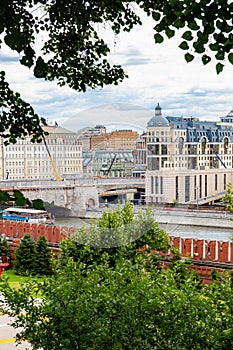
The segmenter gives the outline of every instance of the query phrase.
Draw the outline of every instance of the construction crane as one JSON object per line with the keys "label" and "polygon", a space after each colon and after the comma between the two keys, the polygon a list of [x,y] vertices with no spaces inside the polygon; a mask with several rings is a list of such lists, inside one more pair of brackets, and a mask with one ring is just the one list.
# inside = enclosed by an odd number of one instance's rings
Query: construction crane
{"label": "construction crane", "polygon": [[117,155],[115,154],[110,164],[110,165],[107,170],[103,170],[104,174],[104,175],[108,176],[113,164],[115,160]]}
{"label": "construction crane", "polygon": [[55,180],[58,181],[63,181],[62,177],[59,174],[53,159],[45,139],[44,135],[42,135],[43,140],[50,159],[50,161],[52,165],[55,176]]}
{"label": "construction crane", "polygon": [[227,167],[220,157],[218,153],[216,151],[215,154],[219,161],[220,161],[224,168],[228,168]]}

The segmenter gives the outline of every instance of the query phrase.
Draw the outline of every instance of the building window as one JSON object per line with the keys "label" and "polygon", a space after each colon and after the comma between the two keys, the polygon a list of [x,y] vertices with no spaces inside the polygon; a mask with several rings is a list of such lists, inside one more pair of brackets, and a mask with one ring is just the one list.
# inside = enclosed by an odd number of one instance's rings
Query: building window
{"label": "building window", "polygon": [[166,155],[168,153],[167,150],[167,146],[166,145],[162,145],[161,148],[161,153],[162,155]]}
{"label": "building window", "polygon": [[224,174],[224,190],[226,190],[226,174]]}
{"label": "building window", "polygon": [[178,176],[176,176],[175,181],[176,196],[176,200],[179,200],[179,191],[178,180]]}
{"label": "building window", "polygon": [[190,176],[185,176],[185,202],[188,202],[190,199]]}
{"label": "building window", "polygon": [[207,186],[208,188],[207,183],[207,175],[205,175],[205,197],[207,197],[207,191],[208,193]]}
{"label": "building window", "polygon": [[159,145],[148,145],[148,155],[159,155],[160,151],[159,153]]}
{"label": "building window", "polygon": [[161,175],[160,180],[160,193],[163,194],[163,178]]}
{"label": "building window", "polygon": [[215,191],[217,191],[218,187],[218,177],[216,173],[215,175]]}
{"label": "building window", "polygon": [[179,154],[182,154],[183,153],[184,139],[183,137],[180,137],[178,143]]}
{"label": "building window", "polygon": [[227,154],[228,152],[228,144],[229,142],[227,137],[225,137],[224,140],[224,153]]}
{"label": "building window", "polygon": [[155,157],[151,158],[148,158],[148,170],[159,170],[159,158],[154,158]]}
{"label": "building window", "polygon": [[154,191],[154,178],[155,177],[151,176],[151,192],[153,195]]}
{"label": "building window", "polygon": [[203,137],[201,141],[202,154],[205,154],[206,152],[206,142],[207,142],[205,137]]}
{"label": "building window", "polygon": [[155,179],[155,193],[158,194],[159,193],[159,189],[158,176],[156,176]]}
{"label": "building window", "polygon": [[202,175],[200,175],[199,178],[199,197],[202,198]]}
{"label": "building window", "polygon": [[197,191],[196,193],[197,189],[197,187],[196,174],[194,177],[194,200],[198,199],[197,198]]}

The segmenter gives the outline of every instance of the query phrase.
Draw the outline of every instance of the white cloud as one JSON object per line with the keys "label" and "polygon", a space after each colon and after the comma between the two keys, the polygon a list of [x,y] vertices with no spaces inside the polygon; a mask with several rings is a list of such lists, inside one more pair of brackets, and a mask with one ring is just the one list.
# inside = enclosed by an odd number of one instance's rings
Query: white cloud
{"label": "white cloud", "polygon": [[[36,112],[52,122],[57,121],[61,124],[68,125],[73,118],[77,129],[90,125],[100,124],[125,125],[133,125],[145,129],[147,121],[154,114],[153,109],[159,101],[164,114],[194,116],[207,120],[218,120],[219,116],[225,115],[231,110],[233,103],[233,91],[232,80],[233,66],[227,62],[223,72],[219,75],[215,72],[215,61],[203,66],[198,58],[188,64],[184,60],[184,51],[178,48],[179,38],[167,40],[162,44],[155,45],[153,39],[153,25],[148,19],[142,27],[138,27],[129,33],[123,33],[116,37],[108,35],[108,41],[112,51],[110,58],[111,62],[122,65],[130,77],[118,86],[107,86],[102,89],[90,90],[85,93],[78,93],[66,87],[60,88],[54,83],[34,79],[31,71],[14,61],[19,57],[8,50],[0,57],[1,69],[5,69],[12,88],[20,92],[23,98],[32,104]],[[124,103],[128,109],[124,114],[118,107]],[[137,112],[135,106],[140,106]],[[102,113],[98,112],[103,108]]]}

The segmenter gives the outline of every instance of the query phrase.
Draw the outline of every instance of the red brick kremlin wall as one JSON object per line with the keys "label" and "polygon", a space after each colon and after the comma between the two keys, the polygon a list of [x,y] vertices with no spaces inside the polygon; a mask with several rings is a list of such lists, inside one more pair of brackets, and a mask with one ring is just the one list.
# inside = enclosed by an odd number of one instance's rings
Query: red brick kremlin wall
{"label": "red brick kremlin wall", "polygon": [[[203,279],[205,283],[209,283],[211,270],[214,268],[222,270],[228,269],[233,270],[233,242],[198,240],[190,238],[171,237],[172,245],[178,248],[183,257],[190,257],[194,264],[195,269]],[[76,229],[72,227],[49,226],[10,221],[6,220],[0,220],[0,236],[3,235],[7,238],[11,238],[12,246],[18,247],[18,241],[26,235],[24,234],[30,234],[35,241],[38,240],[41,235],[45,236],[46,240],[52,245],[57,246],[62,239],[62,238],[69,237],[74,233]],[[165,255],[169,256],[169,252]]]}

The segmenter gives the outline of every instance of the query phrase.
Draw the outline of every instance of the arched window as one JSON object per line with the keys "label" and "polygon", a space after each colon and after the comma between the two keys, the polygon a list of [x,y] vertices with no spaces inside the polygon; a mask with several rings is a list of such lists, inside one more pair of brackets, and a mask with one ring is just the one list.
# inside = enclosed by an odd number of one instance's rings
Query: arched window
{"label": "arched window", "polygon": [[207,141],[205,137],[204,136],[201,140],[201,144],[202,154],[205,154],[206,152],[206,145]]}
{"label": "arched window", "polygon": [[228,149],[229,141],[228,137],[226,137],[223,139],[224,147],[224,154],[227,154],[228,153]]}
{"label": "arched window", "polygon": [[178,141],[178,144],[179,154],[182,154],[183,153],[184,139],[183,137],[180,137]]}

